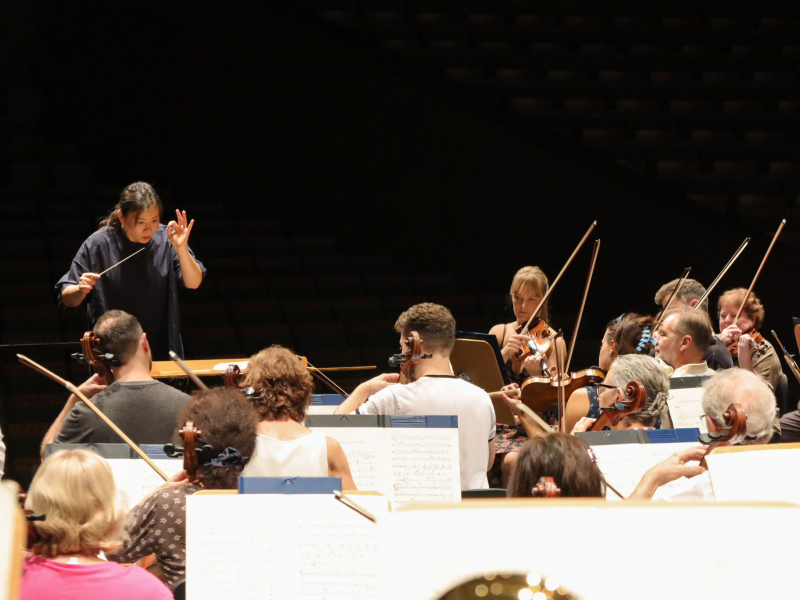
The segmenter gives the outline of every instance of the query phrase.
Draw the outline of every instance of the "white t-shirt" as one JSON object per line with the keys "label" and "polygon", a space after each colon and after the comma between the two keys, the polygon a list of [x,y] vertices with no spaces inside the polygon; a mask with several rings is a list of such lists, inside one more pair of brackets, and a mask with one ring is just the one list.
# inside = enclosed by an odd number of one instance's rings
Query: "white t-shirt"
{"label": "white t-shirt", "polygon": [[245,467],[242,473],[243,477],[328,477],[327,441],[326,436],[316,430],[293,440],[280,440],[266,436],[262,434],[257,434],[255,454]]}
{"label": "white t-shirt", "polygon": [[488,394],[478,387],[455,376],[428,375],[406,385],[390,385],[372,396],[356,411],[360,414],[379,415],[454,415],[458,417],[458,429],[461,489],[488,489],[487,471],[489,456],[488,442],[494,438],[496,428],[494,407]]}

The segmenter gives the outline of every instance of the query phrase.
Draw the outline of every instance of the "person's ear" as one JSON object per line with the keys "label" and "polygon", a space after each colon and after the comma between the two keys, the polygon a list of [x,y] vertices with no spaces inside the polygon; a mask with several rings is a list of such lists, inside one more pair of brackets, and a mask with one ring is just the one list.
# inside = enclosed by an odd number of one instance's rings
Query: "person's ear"
{"label": "person's ear", "polygon": [[690,335],[684,335],[681,342],[681,348],[680,346],[681,351],[689,349],[694,341]]}
{"label": "person's ear", "polygon": [[143,333],[141,337],[141,341],[142,347],[145,353],[146,354],[150,354],[151,352],[148,339],[147,338],[146,333]]}
{"label": "person's ear", "polygon": [[120,222],[120,223],[125,224],[125,219],[123,211],[120,209],[117,210],[117,215]]}

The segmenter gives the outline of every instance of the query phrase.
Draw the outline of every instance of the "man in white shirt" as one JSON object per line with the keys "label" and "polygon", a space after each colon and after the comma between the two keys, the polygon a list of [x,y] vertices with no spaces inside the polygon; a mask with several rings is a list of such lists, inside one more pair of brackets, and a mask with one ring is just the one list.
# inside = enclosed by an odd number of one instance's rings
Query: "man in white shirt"
{"label": "man in white shirt", "polygon": [[658,330],[658,340],[656,348],[656,358],[660,358],[667,365],[673,369],[670,377],[701,376],[711,376],[715,373],[702,358],[709,345],[713,336],[713,330],[708,315],[702,312],[689,309],[677,309],[668,312]]}
{"label": "man in white shirt", "polygon": [[488,489],[487,471],[494,461],[495,412],[491,400],[486,392],[454,375],[449,360],[455,341],[455,322],[449,310],[441,305],[424,303],[412,306],[398,318],[394,328],[400,335],[400,344],[404,354],[412,353],[407,340],[411,332],[417,332],[422,341],[423,354],[430,354],[429,358],[420,359],[416,366],[414,380],[406,385],[400,385],[398,374],[383,374],[361,384],[336,410],[337,415],[354,412],[361,414],[402,415],[457,415],[458,421],[461,489]]}
{"label": "man in white shirt", "polygon": [[[747,435],[755,439],[747,440],[747,444],[767,444],[772,437],[776,400],[770,388],[760,377],[746,370],[734,368],[716,374],[704,384],[702,405],[709,432],[716,432],[726,428],[724,414],[732,403],[740,403],[747,415]],[[709,474],[702,467],[686,464],[701,459],[706,448],[699,448],[680,452],[652,468],[645,475],[630,498],[674,501],[681,500],[714,500]],[[681,477],[689,478],[665,492],[658,488],[663,485]]]}

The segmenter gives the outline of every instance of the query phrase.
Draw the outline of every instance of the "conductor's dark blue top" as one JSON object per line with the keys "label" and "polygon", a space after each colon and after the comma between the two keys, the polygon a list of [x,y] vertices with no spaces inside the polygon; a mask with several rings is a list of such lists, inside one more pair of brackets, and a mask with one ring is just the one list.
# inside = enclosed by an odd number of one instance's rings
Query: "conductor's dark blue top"
{"label": "conductor's dark blue top", "polygon": [[[137,317],[147,335],[154,359],[159,360],[168,359],[168,351],[173,350],[183,358],[183,351],[179,321],[178,286],[183,284],[178,256],[168,238],[165,224],[160,224],[152,238],[144,245],[146,249],[107,273],[98,280],[93,291],[86,298],[89,325],[92,329],[98,318],[109,310],[116,309],[125,311]],[[81,275],[86,272],[100,273],[140,249],[143,245],[129,240],[122,230],[114,230],[104,226],[85,240],[72,262],[70,269],[56,284],[59,306],[64,306],[60,294],[66,286],[78,284]],[[206,268],[197,260],[205,278]]]}

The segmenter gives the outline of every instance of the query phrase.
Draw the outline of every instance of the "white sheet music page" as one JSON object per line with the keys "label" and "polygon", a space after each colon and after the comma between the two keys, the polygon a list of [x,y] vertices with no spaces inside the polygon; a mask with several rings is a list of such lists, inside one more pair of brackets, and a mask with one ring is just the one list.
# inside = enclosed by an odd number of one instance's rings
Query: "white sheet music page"
{"label": "white sheet music page", "polygon": [[[633,491],[643,476],[649,469],[667,458],[674,453],[686,449],[699,446],[698,442],[690,443],[627,444],[603,445],[592,446],[599,467],[607,481],[624,496],[628,497]],[[618,496],[608,489],[605,497],[610,500],[619,500]],[[661,487],[667,489],[676,485],[676,481]]]}
{"label": "white sheet music page", "polygon": [[[112,469],[115,481],[122,500],[129,510],[135,506],[145,497],[164,483],[163,478],[143,460],[138,459],[106,459]],[[183,461],[179,459],[156,459],[152,461],[169,477],[183,470]]]}
{"label": "white sheet music page", "polygon": [[780,501],[800,504],[800,449],[769,450],[769,449],[713,454],[706,457],[716,500],[735,501]]}
{"label": "white sheet music page", "polygon": [[348,460],[353,478],[358,490],[369,491],[376,491],[388,496],[392,501],[391,490],[391,483],[390,456],[385,433],[385,428],[379,427],[315,427],[314,430],[334,439],[339,442]]}
{"label": "white sheet music page", "polygon": [[458,430],[454,428],[390,428],[386,430],[389,435],[392,459],[393,491],[393,502],[395,506],[411,502],[460,501],[460,470],[458,440]]}
{"label": "white sheet music page", "polygon": [[707,433],[707,425],[705,419],[700,419],[703,412],[701,401],[703,390],[702,386],[697,388],[673,389],[670,390],[667,403],[673,428],[699,428],[701,433]]}
{"label": "white sheet music page", "polygon": [[[187,500],[187,596],[195,600],[226,598],[323,598],[335,600],[358,598],[377,600],[383,597],[380,582],[380,555],[378,526],[328,495],[233,494],[229,495],[191,496]],[[375,516],[386,518],[386,513]]]}
{"label": "white sheet music page", "polygon": [[[677,598],[724,598],[728,600],[797,597],[796,555],[787,551],[781,541],[797,539],[800,534],[800,508],[791,506],[723,504],[612,503],[568,500],[550,500],[471,502],[440,509],[431,507],[394,510],[382,525],[386,598],[397,600],[434,600],[456,585],[482,573],[518,572],[525,574],[535,571],[557,580],[584,600],[673,600]],[[639,555],[639,568],[626,569],[623,577],[608,577],[609,560]],[[576,555],[576,541],[586,539],[602,540],[603,556],[585,559]],[[504,536],[502,552],[497,551],[497,523],[514,523],[514,535]]]}

